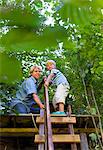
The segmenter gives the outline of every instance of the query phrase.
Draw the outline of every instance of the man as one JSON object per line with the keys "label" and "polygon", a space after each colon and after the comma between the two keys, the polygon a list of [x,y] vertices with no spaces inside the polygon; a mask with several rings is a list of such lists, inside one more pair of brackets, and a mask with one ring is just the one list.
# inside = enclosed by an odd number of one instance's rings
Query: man
{"label": "man", "polygon": [[15,110],[18,114],[19,113],[25,114],[30,113],[30,109],[35,102],[36,102],[38,106],[42,109],[44,108],[44,106],[40,100],[37,94],[38,89],[37,80],[40,78],[42,69],[41,68],[40,66],[32,66],[30,69],[30,77],[25,80],[21,85],[19,90],[18,90],[16,94],[16,98],[11,101],[11,108]]}

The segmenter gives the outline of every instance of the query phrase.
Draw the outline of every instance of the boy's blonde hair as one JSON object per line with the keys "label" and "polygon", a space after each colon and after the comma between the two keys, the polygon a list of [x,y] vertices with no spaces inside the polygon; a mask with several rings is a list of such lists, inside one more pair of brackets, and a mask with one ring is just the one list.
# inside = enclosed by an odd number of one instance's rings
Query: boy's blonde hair
{"label": "boy's blonde hair", "polygon": [[40,66],[35,65],[31,67],[29,71],[30,75],[31,75],[36,68],[40,70],[41,71],[42,71],[42,67]]}
{"label": "boy's blonde hair", "polygon": [[46,65],[52,65],[53,64],[56,68],[56,62],[53,60],[48,60],[46,63]]}

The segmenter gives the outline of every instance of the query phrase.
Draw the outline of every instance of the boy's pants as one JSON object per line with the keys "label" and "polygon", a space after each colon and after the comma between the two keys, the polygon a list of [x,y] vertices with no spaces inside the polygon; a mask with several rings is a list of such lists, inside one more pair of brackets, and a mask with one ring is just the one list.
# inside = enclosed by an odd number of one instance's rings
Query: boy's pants
{"label": "boy's pants", "polygon": [[70,87],[68,86],[70,85],[63,84],[59,84],[57,87],[55,94],[53,98],[53,105],[55,109],[57,108],[57,104],[60,103],[61,103],[65,104],[65,100],[69,92]]}

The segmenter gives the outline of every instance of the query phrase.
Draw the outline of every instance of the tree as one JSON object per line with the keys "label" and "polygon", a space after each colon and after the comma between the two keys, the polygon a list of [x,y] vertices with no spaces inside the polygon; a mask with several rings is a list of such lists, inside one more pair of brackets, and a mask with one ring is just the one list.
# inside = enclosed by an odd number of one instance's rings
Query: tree
{"label": "tree", "polygon": [[[9,87],[9,94],[4,92],[2,89],[2,99],[7,99],[6,100],[12,96],[11,94],[16,92],[12,88],[13,84],[15,87],[14,81],[19,81],[23,79],[28,76],[28,70],[31,65],[35,63],[42,65],[45,74],[45,61],[48,59],[53,59],[57,62],[57,66],[66,76],[70,82],[71,88],[70,93],[72,96],[73,109],[74,113],[88,113],[88,107],[86,97],[87,96],[91,105],[91,110],[89,110],[89,113],[97,113],[94,103],[93,98],[93,90],[94,92],[95,98],[102,116],[103,112],[103,89],[102,79],[103,73],[103,24],[102,26],[103,19],[102,0],[94,1],[87,0],[87,1],[76,0],[68,1],[55,1],[51,0],[43,1],[17,1],[18,0],[10,1],[12,0],[5,1],[1,0],[1,53],[0,52],[1,59],[1,71],[0,71],[2,87]],[[12,63],[12,70],[16,69],[16,77],[14,72],[10,70]],[[87,95],[86,94],[84,89],[86,86]],[[13,80],[11,80],[11,75],[12,77]]]}

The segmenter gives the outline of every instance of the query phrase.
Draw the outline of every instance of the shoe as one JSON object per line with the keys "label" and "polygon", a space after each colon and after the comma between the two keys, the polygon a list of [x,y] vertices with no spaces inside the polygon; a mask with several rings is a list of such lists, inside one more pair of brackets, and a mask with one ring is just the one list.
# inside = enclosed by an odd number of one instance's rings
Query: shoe
{"label": "shoe", "polygon": [[66,113],[64,112],[58,111],[56,112],[51,113],[53,114],[62,115],[66,115]]}

